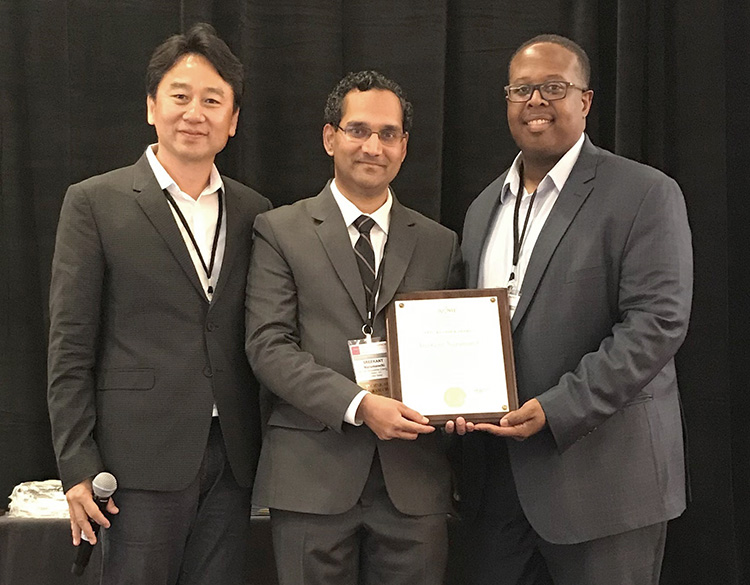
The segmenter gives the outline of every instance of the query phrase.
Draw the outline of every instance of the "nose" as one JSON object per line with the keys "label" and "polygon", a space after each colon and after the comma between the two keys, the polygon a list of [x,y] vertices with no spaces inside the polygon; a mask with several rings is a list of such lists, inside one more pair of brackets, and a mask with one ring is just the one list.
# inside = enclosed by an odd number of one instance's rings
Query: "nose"
{"label": "nose", "polygon": [[183,115],[184,119],[191,121],[199,122],[203,120],[204,116],[202,105],[199,99],[193,99],[188,105]]}
{"label": "nose", "polygon": [[527,104],[536,105],[547,101],[542,97],[540,88],[534,88],[533,92]]}
{"label": "nose", "polygon": [[365,153],[375,156],[382,152],[382,145],[380,141],[379,135],[374,131],[362,145],[362,148]]}

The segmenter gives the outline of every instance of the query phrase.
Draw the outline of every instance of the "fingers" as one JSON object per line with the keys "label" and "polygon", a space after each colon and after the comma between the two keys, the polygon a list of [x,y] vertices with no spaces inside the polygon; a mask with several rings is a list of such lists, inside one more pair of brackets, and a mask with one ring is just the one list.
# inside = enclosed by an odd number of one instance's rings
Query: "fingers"
{"label": "fingers", "polygon": [[78,546],[81,541],[81,529],[73,518],[73,514],[69,510],[70,516],[70,522],[72,541],[74,546]]}
{"label": "fingers", "polygon": [[82,531],[90,540],[93,538],[95,543],[95,538],[84,507],[84,503],[87,499],[93,501],[91,493],[91,480],[86,480],[69,489],[65,495],[68,503],[72,537],[73,543],[76,547],[80,544]]}
{"label": "fingers", "polygon": [[475,428],[474,422],[467,421],[462,417],[457,417],[455,421],[450,421],[446,422],[445,429],[448,434],[452,434],[454,433],[460,436],[464,435],[468,432],[473,432]]}
{"label": "fingers", "polygon": [[109,529],[110,522],[99,508],[95,501],[94,502],[93,497],[84,503],[84,510],[88,517],[99,525]]}
{"label": "fingers", "polygon": [[376,433],[381,440],[399,439],[406,440],[414,440],[421,434],[428,434],[435,431],[435,427],[411,421],[402,417],[394,417],[392,420],[384,422]]}
{"label": "fingers", "polygon": [[[102,526],[109,527],[111,523],[102,512],[94,500],[92,493],[91,480],[86,480],[69,489],[65,494],[68,503],[71,526],[71,533],[73,544],[79,546],[82,533],[91,544],[95,544],[97,540],[91,520]],[[117,514],[117,508],[111,500],[107,505],[107,510]]]}
{"label": "fingers", "polygon": [[510,412],[503,417],[500,421],[500,426],[505,427],[510,427],[517,426],[523,424],[532,418],[534,418],[527,412],[522,412],[519,408],[519,410]]}
{"label": "fingers", "polygon": [[412,421],[404,420],[399,426],[399,430],[410,435],[413,434],[415,439],[417,434],[429,434],[435,431],[435,427],[425,424],[417,423]]}
{"label": "fingers", "polygon": [[527,402],[517,411],[510,413],[500,421],[501,426],[505,427],[518,429],[519,432],[510,436],[526,438],[535,434],[544,428],[547,423],[545,413],[540,403],[537,399],[532,399]]}
{"label": "fingers", "polygon": [[425,425],[429,422],[429,419],[418,412],[408,407],[402,403],[395,401],[398,409],[400,410],[401,416],[411,421]]}
{"label": "fingers", "polygon": [[512,426],[502,426],[489,423],[479,423],[474,426],[475,430],[486,432],[493,435],[501,437],[513,438],[519,440],[523,440],[532,434],[524,425]]}
{"label": "fingers", "polygon": [[90,544],[96,544],[96,536],[90,523],[89,518],[83,506],[74,502],[69,502],[69,509],[73,542],[75,546],[79,546],[83,534]]}
{"label": "fingers", "polygon": [[500,436],[523,440],[539,432],[546,424],[546,417],[540,403],[536,399],[532,399],[517,410],[506,414],[497,424],[482,423],[475,425],[475,429],[487,432],[496,436]]}
{"label": "fingers", "polygon": [[416,411],[407,407],[400,402],[392,399],[373,395],[368,395],[362,400],[358,413],[366,425],[382,440],[398,439],[415,440],[419,434],[426,434],[434,432],[435,428],[426,424],[429,420]]}
{"label": "fingers", "polygon": [[389,432],[387,432],[382,436],[377,437],[387,442],[389,439],[400,439],[409,441],[413,441],[420,435],[426,435],[435,432],[435,428],[428,425],[423,425],[411,422],[408,422],[401,427],[395,427]]}
{"label": "fingers", "polygon": [[474,430],[480,431],[487,432],[496,436],[510,436],[511,433],[514,432],[512,428],[509,429],[501,427],[497,425],[489,423],[478,423],[474,425]]}
{"label": "fingers", "polygon": [[115,504],[113,498],[109,498],[106,508],[106,509],[109,514],[115,514],[119,513],[119,509]]}

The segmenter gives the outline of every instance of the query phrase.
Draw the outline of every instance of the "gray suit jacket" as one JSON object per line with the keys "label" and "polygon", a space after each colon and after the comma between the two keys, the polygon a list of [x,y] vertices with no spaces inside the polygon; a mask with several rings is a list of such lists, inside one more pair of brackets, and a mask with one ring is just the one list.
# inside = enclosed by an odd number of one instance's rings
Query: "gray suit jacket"
{"label": "gray suit jacket", "polygon": [[[537,397],[546,412],[548,428],[523,442],[507,441],[512,469],[522,507],[532,526],[545,540],[556,543],[577,543],[676,518],[685,508],[685,478],[682,429],[674,357],[686,334],[692,297],[692,245],[683,196],[677,184],[661,172],[594,147],[587,137],[582,151],[536,243],[522,287],[522,295],[512,321],[513,337],[520,402]],[[500,192],[507,172],[489,185],[470,207],[465,221],[463,247],[469,286],[476,286],[481,256],[492,221],[500,205]],[[465,461],[472,483],[466,485],[469,512],[475,512],[484,473],[478,437],[466,441]]]}
{"label": "gray suit jacket", "polygon": [[[345,411],[360,389],[355,383],[346,340],[361,338],[365,314],[365,295],[348,232],[328,185],[316,196],[259,216],[255,224],[255,242],[248,285],[247,352],[258,379],[272,394],[272,404],[255,486],[255,503],[279,509],[318,514],[334,514],[346,511],[356,503],[366,482],[376,448],[379,454],[388,492],[395,506],[404,513],[418,515],[450,511],[450,475],[439,432],[420,437],[415,441],[380,441],[365,425],[357,427],[344,423]],[[463,283],[457,234],[394,201],[373,334],[385,338],[384,309],[397,292],[461,287]]]}
{"label": "gray suit jacket", "polygon": [[214,400],[217,405],[230,464],[239,483],[248,487],[253,483],[260,442],[257,386],[244,354],[244,296],[252,239],[252,224],[257,213],[270,209],[270,202],[250,189],[224,176],[227,228],[225,254],[212,304],[207,301],[188,250],[165,197],[144,155],[135,165],[94,177],[68,188],[61,212],[53,261],[50,297],[50,339],[48,369],[48,402],[59,469],[65,489],[105,469],[113,473],[122,487],[156,490],[176,490],[186,487],[196,475],[206,446]]}

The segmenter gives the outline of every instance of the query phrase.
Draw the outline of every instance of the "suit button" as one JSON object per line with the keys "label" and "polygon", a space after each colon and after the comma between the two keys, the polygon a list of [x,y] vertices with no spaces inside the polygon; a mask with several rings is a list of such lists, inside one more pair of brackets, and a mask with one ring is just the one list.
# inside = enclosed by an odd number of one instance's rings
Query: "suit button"
{"label": "suit button", "polygon": [[209,322],[206,327],[208,331],[214,331],[217,327],[217,325],[215,323],[211,322]]}
{"label": "suit button", "polygon": [[210,366],[206,366],[203,371],[203,373],[206,377],[210,378],[213,374]]}

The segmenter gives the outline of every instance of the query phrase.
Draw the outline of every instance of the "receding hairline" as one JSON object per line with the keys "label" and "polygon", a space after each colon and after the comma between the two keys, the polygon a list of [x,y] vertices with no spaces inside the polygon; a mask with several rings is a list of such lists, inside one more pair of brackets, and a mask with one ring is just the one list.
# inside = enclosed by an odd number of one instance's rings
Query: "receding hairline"
{"label": "receding hairline", "polygon": [[589,90],[590,84],[590,64],[587,71],[586,64],[583,59],[589,59],[584,50],[573,41],[564,37],[559,38],[567,42],[564,43],[557,40],[557,35],[539,35],[538,41],[536,37],[522,44],[512,55],[508,65],[508,77],[510,82],[510,73],[512,65],[517,58],[528,50],[541,45],[549,45],[564,50],[572,56],[576,64],[580,80],[585,88]]}
{"label": "receding hairline", "polygon": [[391,93],[398,103],[401,114],[402,121],[401,125],[403,128],[403,121],[404,113],[400,98],[393,90],[386,88],[379,88],[373,87],[368,89],[362,90],[356,87],[354,87],[347,92],[342,98],[341,105],[341,117],[344,117],[346,110],[347,99],[352,93],[361,94],[373,92]]}

